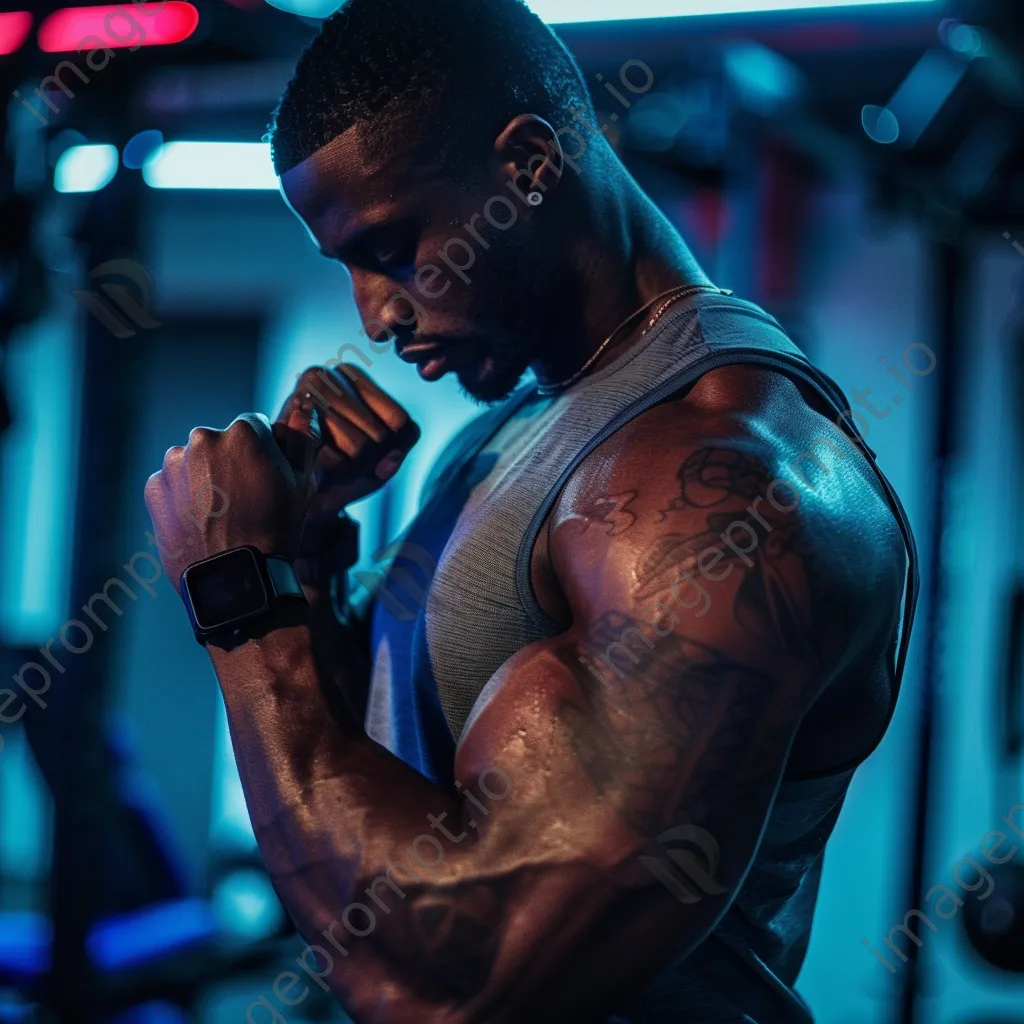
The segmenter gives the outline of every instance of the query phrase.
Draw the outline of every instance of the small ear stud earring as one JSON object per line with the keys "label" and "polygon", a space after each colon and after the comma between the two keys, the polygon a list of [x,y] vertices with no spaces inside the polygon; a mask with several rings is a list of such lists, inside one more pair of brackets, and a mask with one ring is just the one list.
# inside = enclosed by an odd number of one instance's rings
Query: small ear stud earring
{"label": "small ear stud earring", "polygon": [[532,191],[528,193],[527,198],[528,204],[535,207],[542,204],[544,200],[543,195],[538,191]]}

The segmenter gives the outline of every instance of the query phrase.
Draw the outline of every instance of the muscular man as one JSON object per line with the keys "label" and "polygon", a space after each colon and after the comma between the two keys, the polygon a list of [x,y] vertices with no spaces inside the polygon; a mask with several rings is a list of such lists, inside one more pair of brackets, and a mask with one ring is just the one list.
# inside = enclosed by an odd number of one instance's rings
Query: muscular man
{"label": "muscular man", "polygon": [[[883,738],[898,691],[915,597],[913,543],[899,504],[849,421],[848,404],[761,309],[714,287],[671,226],[625,170],[606,138],[576,64],[548,29],[517,0],[352,0],[328,21],[301,60],[277,112],[271,142],[284,196],[323,253],[346,267],[367,332],[362,366],[392,347],[430,382],[452,371],[466,393],[488,407],[452,442],[432,474],[393,571],[422,586],[421,608],[378,597],[359,610],[339,608],[322,585],[310,604],[266,613],[259,628],[208,648],[227,704],[235,753],[261,854],[310,951],[302,959],[358,1022],[477,1024],[605,1021],[774,1024],[812,1019],[793,987],[806,951],[824,850],[854,770]],[[169,578],[196,560],[248,544],[269,555],[294,555],[303,516],[346,505],[385,485],[419,432],[357,362],[305,376],[281,416],[294,427],[315,404],[326,443],[317,457],[319,492],[286,462],[265,418],[244,416],[225,431],[198,429],[149,482],[146,495]],[[207,520],[190,515],[191,494],[213,482],[230,495],[230,512]],[[618,91],[650,87],[639,61],[624,66]]]}

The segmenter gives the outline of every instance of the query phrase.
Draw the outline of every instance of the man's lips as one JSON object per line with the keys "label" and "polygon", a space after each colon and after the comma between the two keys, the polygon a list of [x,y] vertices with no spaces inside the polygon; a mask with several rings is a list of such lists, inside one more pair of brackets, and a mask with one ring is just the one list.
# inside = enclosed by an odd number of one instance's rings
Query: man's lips
{"label": "man's lips", "polygon": [[409,345],[397,349],[397,353],[402,360],[411,363],[421,362],[425,359],[433,358],[441,353],[442,349],[440,345],[429,345],[421,346]]}
{"label": "man's lips", "polygon": [[409,345],[401,348],[398,352],[399,357],[404,361],[417,364],[418,372],[422,379],[433,381],[438,379],[446,373],[448,369],[449,358],[444,347],[439,345]]}

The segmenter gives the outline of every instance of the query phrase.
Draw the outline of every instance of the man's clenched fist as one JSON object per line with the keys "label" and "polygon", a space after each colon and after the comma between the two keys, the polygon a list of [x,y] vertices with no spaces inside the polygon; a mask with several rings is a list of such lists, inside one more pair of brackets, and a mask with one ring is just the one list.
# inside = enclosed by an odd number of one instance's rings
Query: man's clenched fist
{"label": "man's clenched fist", "polygon": [[272,428],[268,418],[254,413],[241,416],[225,430],[195,428],[186,446],[172,448],[166,453],[162,470],[149,478],[145,493],[163,566],[175,588],[179,589],[181,572],[191,563],[235,547],[253,545],[270,555],[297,556],[305,517],[333,513],[375,492],[394,476],[421,433],[406,411],[358,368],[346,365],[331,369],[312,368],[303,374]]}
{"label": "man's clenched fist", "polygon": [[180,575],[188,565],[218,553],[249,544],[267,553],[293,557],[298,551],[302,526],[313,490],[311,477],[304,479],[293,470],[274,437],[269,419],[255,413],[238,417],[225,431],[199,427],[191,432],[187,445],[167,450],[162,469],[149,478],[145,491],[146,504],[153,522],[158,549],[167,576],[180,593]]}
{"label": "man's clenched fist", "polygon": [[360,367],[350,364],[340,364],[333,368],[313,367],[302,374],[294,391],[279,414],[278,424],[293,424],[293,417],[311,404],[318,410],[323,444],[316,459],[318,491],[309,510],[310,515],[335,512],[376,492],[397,473],[408,453],[421,437],[420,429],[401,405],[379,387]]}

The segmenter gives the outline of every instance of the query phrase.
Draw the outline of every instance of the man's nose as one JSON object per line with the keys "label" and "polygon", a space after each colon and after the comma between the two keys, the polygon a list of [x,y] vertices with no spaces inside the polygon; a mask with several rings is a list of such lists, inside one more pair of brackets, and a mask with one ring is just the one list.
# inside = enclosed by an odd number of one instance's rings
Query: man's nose
{"label": "man's nose", "polygon": [[410,336],[421,329],[420,318],[415,305],[404,296],[396,293],[389,298],[377,316],[393,334],[399,337]]}
{"label": "man's nose", "polygon": [[370,340],[377,344],[385,344],[393,340],[397,342],[409,339],[426,327],[426,314],[422,307],[419,307],[404,290],[387,293],[382,299],[377,295],[374,299],[365,294],[358,303],[360,311],[363,316],[364,328]]}

